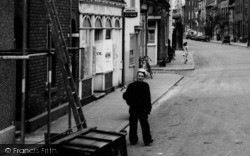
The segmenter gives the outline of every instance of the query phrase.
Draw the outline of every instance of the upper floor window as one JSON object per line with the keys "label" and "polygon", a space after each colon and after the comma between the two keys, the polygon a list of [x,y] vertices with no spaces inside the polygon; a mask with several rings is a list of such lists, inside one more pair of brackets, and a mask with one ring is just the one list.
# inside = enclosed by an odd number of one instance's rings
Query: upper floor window
{"label": "upper floor window", "polygon": [[89,18],[85,18],[83,22],[83,27],[91,28],[89,27],[91,27],[91,23]]}
{"label": "upper floor window", "polygon": [[101,20],[100,18],[97,18],[95,24],[95,29],[96,27],[95,32],[95,41],[100,40],[102,40],[102,34],[103,30]]}
{"label": "upper floor window", "polygon": [[111,20],[109,19],[107,19],[106,24],[106,32],[105,39],[111,39],[111,34],[112,36],[111,31],[112,33],[112,27]]}
{"label": "upper floor window", "polygon": [[120,28],[120,25],[119,20],[116,20],[115,23],[115,28]]}

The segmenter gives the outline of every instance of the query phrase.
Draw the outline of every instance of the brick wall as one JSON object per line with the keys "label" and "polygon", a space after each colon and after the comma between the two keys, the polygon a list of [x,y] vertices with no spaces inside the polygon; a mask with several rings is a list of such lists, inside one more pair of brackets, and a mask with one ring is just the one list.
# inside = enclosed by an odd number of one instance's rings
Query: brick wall
{"label": "brick wall", "polygon": [[[47,103],[46,91],[47,73],[47,60],[45,56],[39,57],[32,57],[28,64],[28,108],[29,112],[26,117],[29,119],[38,115],[46,111]],[[42,6],[41,2],[36,0],[30,0],[29,7],[29,32],[28,39],[29,43],[28,44],[29,48],[34,49],[40,48],[45,49],[47,46],[47,26],[45,13]],[[60,70],[60,67],[57,60],[56,71],[56,82],[55,89],[52,94],[52,108],[57,107],[57,106],[66,102],[67,98],[62,77],[62,74]],[[69,5],[69,0],[56,0],[55,2],[57,7],[60,21],[62,29],[63,30],[66,42],[68,42],[67,34],[69,33],[69,18],[70,14]],[[76,15],[78,12],[78,5],[77,0],[73,0],[73,11]],[[76,56],[74,60],[76,60],[76,68],[78,65],[78,56]],[[78,14],[77,16],[76,20],[78,20]],[[77,74],[75,77],[77,78]]]}
{"label": "brick wall", "polygon": [[[4,129],[12,125],[12,121],[14,121],[15,99],[15,61],[11,60],[0,60],[0,92],[1,90],[0,97],[0,130]],[[13,48],[14,44],[14,1],[12,0],[1,0],[0,3],[0,50]]]}

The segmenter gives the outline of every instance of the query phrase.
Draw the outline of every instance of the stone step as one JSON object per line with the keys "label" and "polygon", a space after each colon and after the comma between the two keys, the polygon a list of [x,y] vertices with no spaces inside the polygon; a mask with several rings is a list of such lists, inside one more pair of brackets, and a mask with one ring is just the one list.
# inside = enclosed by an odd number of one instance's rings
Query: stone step
{"label": "stone step", "polygon": [[96,100],[101,98],[105,96],[107,94],[104,92],[94,92],[94,97]]}

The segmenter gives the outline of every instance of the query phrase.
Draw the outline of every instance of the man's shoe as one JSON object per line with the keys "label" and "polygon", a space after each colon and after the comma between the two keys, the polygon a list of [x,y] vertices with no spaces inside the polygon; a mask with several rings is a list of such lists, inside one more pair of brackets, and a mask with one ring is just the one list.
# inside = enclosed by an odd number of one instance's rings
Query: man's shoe
{"label": "man's shoe", "polygon": [[152,142],[153,144],[153,139],[152,139],[147,142],[145,144],[144,142],[145,146],[149,146]]}

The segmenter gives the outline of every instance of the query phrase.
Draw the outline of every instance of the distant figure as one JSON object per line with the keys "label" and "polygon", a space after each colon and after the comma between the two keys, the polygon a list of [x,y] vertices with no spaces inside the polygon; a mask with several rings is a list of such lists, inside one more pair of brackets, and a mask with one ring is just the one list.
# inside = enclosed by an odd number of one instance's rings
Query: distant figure
{"label": "distant figure", "polygon": [[184,64],[186,64],[188,60],[187,57],[189,53],[188,51],[187,42],[184,42],[183,46],[184,52],[183,50]]}
{"label": "distant figure", "polygon": [[134,82],[130,84],[129,85],[126,91],[123,95],[123,97],[126,101],[129,107],[129,115],[130,113],[129,121],[130,129],[129,134],[129,138],[131,145],[133,145],[137,144],[138,140],[137,131],[138,119],[139,121],[141,126],[144,144],[147,146],[153,142],[150,131],[150,127],[148,121],[148,115],[150,114],[152,107],[151,102],[151,98],[149,85],[145,82],[143,81],[145,76],[144,72],[139,70],[137,73],[137,81]]}
{"label": "distant figure", "polygon": [[171,42],[169,38],[168,40],[168,50],[169,58],[169,62],[171,62],[171,60],[175,60],[175,57],[174,59],[175,55],[175,51],[171,46]]}

